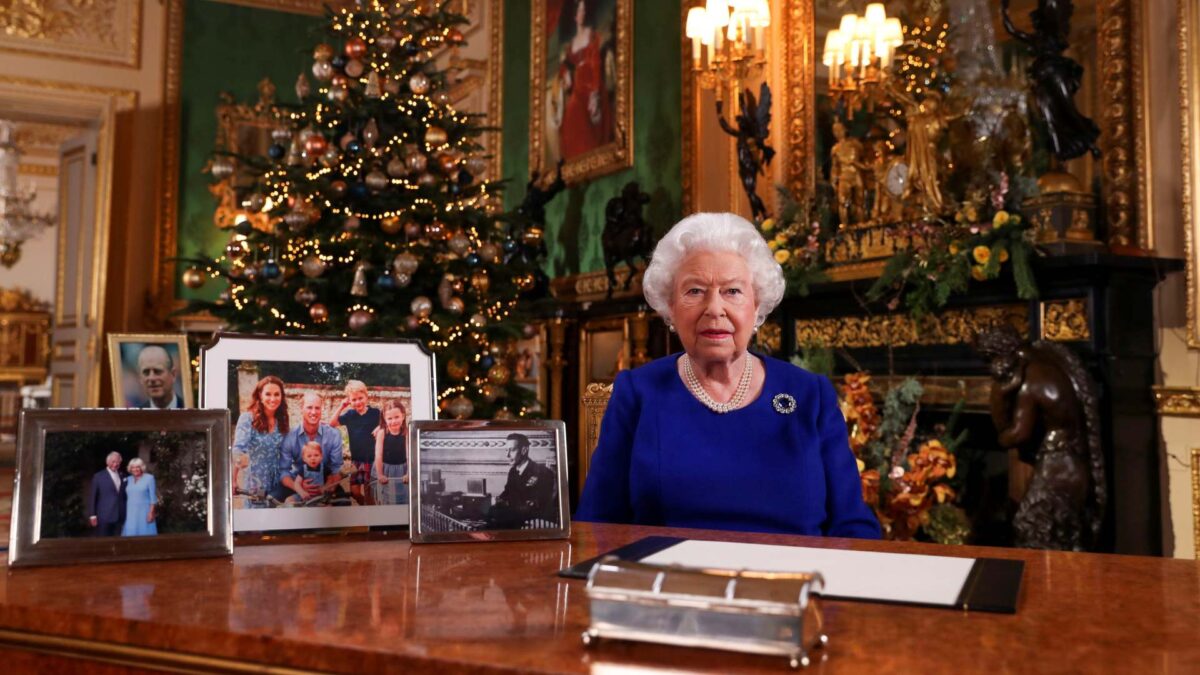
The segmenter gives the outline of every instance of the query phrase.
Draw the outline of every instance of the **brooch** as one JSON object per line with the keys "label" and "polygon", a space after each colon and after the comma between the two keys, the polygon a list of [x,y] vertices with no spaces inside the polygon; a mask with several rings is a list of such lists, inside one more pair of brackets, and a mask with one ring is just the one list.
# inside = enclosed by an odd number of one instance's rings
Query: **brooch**
{"label": "brooch", "polygon": [[775,410],[781,414],[792,414],[796,409],[796,400],[790,395],[785,393],[781,393],[774,396],[772,400],[772,404]]}

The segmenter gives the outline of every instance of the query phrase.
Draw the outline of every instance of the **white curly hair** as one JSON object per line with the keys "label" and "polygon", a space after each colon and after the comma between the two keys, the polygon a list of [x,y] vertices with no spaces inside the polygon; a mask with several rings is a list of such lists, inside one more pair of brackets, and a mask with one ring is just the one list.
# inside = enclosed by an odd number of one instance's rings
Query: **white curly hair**
{"label": "white curly hair", "polygon": [[782,300],[786,284],[782,269],[761,234],[749,221],[733,213],[697,213],[680,220],[657,244],[643,278],[643,291],[648,303],[669,325],[672,321],[670,306],[675,274],[680,264],[691,254],[702,251],[725,251],[737,253],[745,260],[750,271],[757,304],[755,328],[759,327]]}
{"label": "white curly hair", "polygon": [[127,466],[127,470],[131,471],[134,466],[141,466],[144,472],[146,468],[145,462],[139,457],[134,457],[128,462]]}

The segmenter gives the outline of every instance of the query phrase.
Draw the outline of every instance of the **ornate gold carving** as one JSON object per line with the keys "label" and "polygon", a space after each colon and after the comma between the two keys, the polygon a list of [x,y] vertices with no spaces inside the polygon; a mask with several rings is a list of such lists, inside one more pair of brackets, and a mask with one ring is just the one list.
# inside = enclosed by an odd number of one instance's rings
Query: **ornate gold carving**
{"label": "ornate gold carving", "polygon": [[0,312],[47,312],[50,308],[49,303],[34,297],[27,289],[19,288],[0,289]]}
{"label": "ornate gold carving", "polygon": [[51,165],[31,164],[21,163],[18,168],[18,174],[23,175],[45,177],[58,177],[58,172],[57,166]]}
{"label": "ornate gold carving", "polygon": [[893,314],[862,317],[852,316],[817,319],[800,319],[795,322],[796,344],[851,348],[920,345],[948,345],[969,343],[980,329],[1004,324],[1011,325],[1022,335],[1028,335],[1029,329],[1027,307],[1022,304],[984,307],[958,310],[947,310],[918,324],[907,315]]}
{"label": "ornate gold carving", "polygon": [[920,403],[927,407],[951,408],[961,400],[965,402],[965,409],[974,412],[985,412],[989,410],[990,403],[991,379],[986,376],[966,376],[962,377],[946,376],[872,375],[868,386],[873,394],[879,401],[890,390],[911,377],[921,384],[923,391]]}
{"label": "ornate gold carving", "polygon": [[152,278],[154,293],[154,313],[158,321],[164,321],[168,314],[183,304],[175,300],[175,262],[178,234],[179,165],[181,112],[181,77],[184,19],[184,0],[169,0],[167,4],[165,60],[164,68],[163,119],[161,153],[160,212],[161,226],[157,228],[156,257]]}
{"label": "ornate gold carving", "polygon": [[1156,385],[1152,387],[1157,411],[1160,416],[1200,417],[1200,387],[1172,387]]}
{"label": "ornate gold carving", "polygon": [[343,2],[330,2],[323,0],[215,0],[226,4],[230,4],[255,8],[318,16],[323,14],[325,5],[329,5],[335,8],[349,3]]}
{"label": "ornate gold carving", "polygon": [[814,2],[790,0],[784,9],[785,61],[786,85],[785,89],[786,105],[787,172],[786,183],[796,195],[812,194],[815,178],[815,155],[813,141],[814,110],[811,105],[815,92],[814,86],[815,72]]}
{"label": "ornate gold carving", "polygon": [[498,130],[485,135],[484,144],[490,157],[488,173],[488,180],[499,180],[502,176],[502,135],[500,131],[503,127],[503,95],[504,51],[503,44],[505,13],[503,0],[491,0],[489,13],[490,29],[490,54],[488,62],[488,125]]}
{"label": "ornate gold carving", "polygon": [[1135,124],[1136,95],[1133,90],[1133,72],[1138,64],[1131,58],[1132,48],[1131,39],[1133,16],[1132,3],[1127,0],[1103,0],[1097,4],[1097,18],[1103,103],[1099,106],[1104,112],[1101,120],[1103,152],[1102,165],[1105,204],[1108,221],[1108,245],[1129,248],[1139,246],[1143,239],[1137,231],[1138,212],[1135,155],[1137,128]]}
{"label": "ornate gold carving", "polygon": [[137,67],[140,59],[141,0],[9,0],[0,12],[0,51],[42,55],[69,60]]}
{"label": "ornate gold carving", "polygon": [[[697,117],[695,97],[696,93],[691,64],[692,52],[691,39],[681,30],[680,56],[681,68],[681,166],[682,212],[686,216],[694,211],[697,200],[694,194],[697,156],[696,149],[699,122]],[[699,0],[688,0],[680,3],[681,7],[680,26],[685,26],[687,14],[691,7],[700,5]]]}
{"label": "ornate gold carving", "polygon": [[[632,71],[633,65],[632,42],[633,21],[632,0],[616,0],[616,51],[615,55],[616,101],[614,113],[616,121],[616,138],[613,142],[595,149],[565,163],[563,167],[563,179],[569,183],[575,183],[632,166],[633,152]],[[532,4],[531,46],[531,68],[529,154],[529,171],[553,170],[553,167],[543,167],[543,139],[545,127],[546,61],[545,2],[535,0]]]}
{"label": "ornate gold carving", "polygon": [[[600,270],[553,279],[551,283],[551,293],[560,303],[570,303],[589,302],[607,299],[609,286],[606,271]],[[612,297],[617,299],[643,296],[641,282],[645,265],[639,262],[635,264],[634,279],[626,289],[626,282],[630,274],[629,267],[622,266],[615,269],[614,274],[617,281],[617,287],[614,291]]]}
{"label": "ornate gold carving", "polygon": [[28,290],[16,288],[12,289],[0,289],[0,380],[24,384],[44,381],[47,372],[50,350],[50,319],[49,304],[34,297]]}
{"label": "ornate gold carving", "polygon": [[1178,7],[1180,17],[1177,42],[1181,63],[1179,85],[1181,107],[1182,163],[1182,199],[1183,231],[1185,244],[1187,341],[1190,348],[1200,349],[1200,294],[1197,289],[1200,279],[1200,262],[1197,258],[1200,241],[1200,162],[1200,90],[1200,45],[1192,45],[1193,33],[1200,25],[1200,4],[1193,0],[1179,0]]}
{"label": "ornate gold carving", "polygon": [[1041,339],[1063,342],[1087,340],[1091,338],[1087,299],[1080,299],[1040,302],[1041,330]]}
{"label": "ornate gold carving", "polygon": [[[239,155],[264,156],[271,142],[270,135],[271,129],[278,123],[279,113],[275,105],[276,86],[267,78],[263,78],[257,86],[259,100],[254,105],[238,103],[226,92],[220,92],[220,102],[216,108],[217,126],[216,148]],[[239,192],[249,185],[251,180],[244,176],[241,170],[236,170],[233,174],[208,186],[209,191],[219,201],[214,213],[214,225],[219,228],[232,228],[240,216],[244,216],[254,228],[264,232],[270,232],[278,220],[273,220],[264,212],[250,212],[242,207]],[[201,169],[205,173],[211,173],[211,160]]]}
{"label": "ornate gold carving", "polygon": [[1200,561],[1200,448],[1194,448],[1191,452],[1192,504],[1194,527],[1194,538],[1195,558]]}

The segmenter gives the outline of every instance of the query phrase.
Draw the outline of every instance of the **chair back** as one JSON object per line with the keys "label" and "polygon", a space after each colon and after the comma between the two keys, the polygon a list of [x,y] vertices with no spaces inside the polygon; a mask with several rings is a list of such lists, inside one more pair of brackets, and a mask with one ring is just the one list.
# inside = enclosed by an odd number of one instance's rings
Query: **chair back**
{"label": "chair back", "polygon": [[577,475],[579,493],[581,493],[586,481],[586,477],[590,464],[591,457],[598,443],[601,422],[612,394],[613,383],[592,382],[587,385],[581,397],[583,412],[583,436],[579,451],[579,458]]}

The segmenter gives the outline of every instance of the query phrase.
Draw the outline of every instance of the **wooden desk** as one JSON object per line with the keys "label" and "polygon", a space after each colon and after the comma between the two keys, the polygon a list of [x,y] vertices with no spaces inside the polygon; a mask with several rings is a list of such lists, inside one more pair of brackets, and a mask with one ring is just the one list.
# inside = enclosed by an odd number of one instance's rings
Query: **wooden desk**
{"label": "wooden desk", "polygon": [[904,544],[578,524],[570,541],[412,546],[405,540],[348,541],[338,537],[238,547],[234,558],[30,569],[9,572],[0,586],[0,659],[5,671],[78,671],[88,659],[90,671],[108,672],[131,666],[264,672],[265,663],[284,673],[290,669],[353,672],[618,672],[616,666],[731,671],[789,672],[782,658],[603,641],[592,651],[580,645],[588,614],[582,582],[555,578],[558,568],[650,534],[784,544],[1025,559],[1025,584],[1016,616],[843,602],[824,603],[831,642],[828,661],[808,669],[812,672],[1132,672],[1195,672],[1200,669],[1200,564],[1182,560]]}

